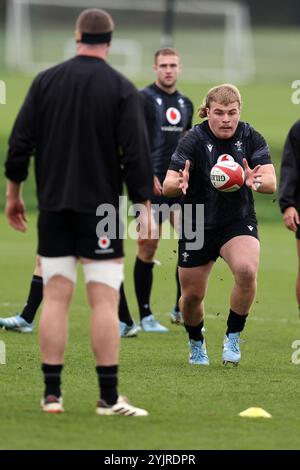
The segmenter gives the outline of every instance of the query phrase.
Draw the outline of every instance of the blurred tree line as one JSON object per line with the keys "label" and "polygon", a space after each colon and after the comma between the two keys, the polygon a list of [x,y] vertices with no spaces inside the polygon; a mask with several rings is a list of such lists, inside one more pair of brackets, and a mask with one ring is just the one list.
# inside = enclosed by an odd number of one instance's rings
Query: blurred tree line
{"label": "blurred tree line", "polygon": [[[300,0],[286,0],[283,2],[280,0],[234,0],[238,3],[243,2],[249,6],[251,15],[251,21],[253,26],[283,26],[283,27],[300,25]],[[0,0],[0,21],[3,25],[5,18],[5,11],[6,3],[11,0]],[[140,2],[150,3],[152,0],[140,0]],[[89,7],[89,1],[83,2],[84,6]],[[99,0],[99,6],[101,9],[101,0]],[[122,5],[122,0],[120,0],[120,5]],[[226,0],[217,0],[221,2]],[[46,4],[47,0],[45,0]]]}
{"label": "blurred tree line", "polygon": [[292,26],[300,25],[300,4],[299,0],[286,0],[283,2],[280,0],[244,0],[244,3],[249,6],[250,12],[251,22],[253,26]]}

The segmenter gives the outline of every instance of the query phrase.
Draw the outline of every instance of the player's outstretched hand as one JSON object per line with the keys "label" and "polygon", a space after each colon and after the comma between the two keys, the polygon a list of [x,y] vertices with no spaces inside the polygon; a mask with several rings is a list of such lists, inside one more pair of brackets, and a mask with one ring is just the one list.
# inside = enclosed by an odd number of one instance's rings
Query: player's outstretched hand
{"label": "player's outstretched hand", "polygon": [[184,195],[186,194],[189,184],[188,185],[189,179],[190,160],[186,160],[184,170],[179,170],[179,187]]}
{"label": "player's outstretched hand", "polygon": [[262,175],[260,171],[261,165],[257,165],[252,169],[250,168],[246,159],[243,159],[245,174],[245,182],[246,186],[255,191],[257,191],[262,182],[261,179]]}

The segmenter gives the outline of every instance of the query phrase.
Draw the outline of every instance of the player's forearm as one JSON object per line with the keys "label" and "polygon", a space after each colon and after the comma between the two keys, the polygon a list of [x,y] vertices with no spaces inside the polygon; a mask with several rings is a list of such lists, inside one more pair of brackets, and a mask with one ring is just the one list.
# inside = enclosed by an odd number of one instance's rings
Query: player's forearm
{"label": "player's forearm", "polygon": [[177,197],[182,195],[182,191],[179,187],[179,175],[177,172],[169,170],[163,183],[163,195],[167,197]]}
{"label": "player's forearm", "polygon": [[22,184],[18,182],[10,181],[12,180],[7,180],[6,193],[6,198],[9,199],[20,199],[22,195]]}

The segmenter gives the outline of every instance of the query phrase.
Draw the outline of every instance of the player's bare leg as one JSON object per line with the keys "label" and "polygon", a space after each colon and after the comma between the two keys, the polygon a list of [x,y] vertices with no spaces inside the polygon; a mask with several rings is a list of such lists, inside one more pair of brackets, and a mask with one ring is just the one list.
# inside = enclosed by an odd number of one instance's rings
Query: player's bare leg
{"label": "player's bare leg", "polygon": [[247,316],[256,294],[256,280],[259,263],[260,245],[258,240],[253,237],[244,235],[235,237],[230,240],[221,248],[220,253],[229,266],[234,276],[234,285],[231,293],[230,306],[230,311],[227,323],[227,329],[224,341],[223,358],[223,363],[231,362],[236,366],[240,359],[239,339],[240,333],[244,328]]}
{"label": "player's bare leg", "polygon": [[[179,305],[179,301],[181,294],[180,284],[178,270],[178,264],[177,264],[175,269],[176,269],[175,275],[176,283],[176,301],[173,309],[171,313],[170,314],[171,323],[177,324],[178,325],[183,325],[184,323],[183,317]],[[181,210],[175,210],[177,211],[172,211],[170,214],[170,223],[174,230],[177,234],[180,233]]]}
{"label": "player's bare leg", "polygon": [[202,365],[209,365],[209,361],[206,350],[205,341],[203,336],[204,306],[204,299],[208,283],[209,275],[214,264],[213,260],[207,264],[202,266],[189,268],[179,268],[179,276],[181,287],[180,309],[183,314],[184,324],[186,330],[189,336],[190,356],[189,361],[191,364]]}
{"label": "player's bare leg", "polygon": [[68,335],[68,308],[71,300],[74,283],[62,275],[55,275],[49,279],[44,288],[44,302],[39,327],[39,338],[42,361],[42,368],[46,385],[45,390],[44,397],[41,404],[43,411],[50,413],[61,413],[63,411],[63,405],[60,386],[60,377],[63,366],[64,358],[64,352],[66,347]]}
{"label": "player's bare leg", "polygon": [[62,364],[64,359],[64,352],[66,347],[68,334],[68,309],[72,296],[74,283],[63,276],[54,275],[47,283],[44,287],[44,302],[39,327],[39,338],[41,349],[43,363],[52,364]]}
{"label": "player's bare leg", "polygon": [[154,258],[157,248],[159,239],[143,239],[138,241],[138,251],[134,269],[134,276],[135,290],[138,303],[141,322],[141,328],[146,332],[166,332],[169,330],[159,323],[155,318],[150,306],[150,301],[153,277]]}
{"label": "player's bare leg", "polygon": [[244,235],[246,236],[237,236],[228,241],[221,249],[220,254],[229,266],[234,276],[234,285],[232,290],[230,303],[231,309],[239,315],[243,316],[248,314],[256,293],[256,280],[259,263],[260,244],[256,238]]}
{"label": "player's bare leg", "polygon": [[119,346],[120,342],[118,313],[119,292],[106,284],[91,282],[87,284],[88,299],[92,310],[91,325],[91,342],[92,348],[96,361],[97,365],[101,365],[106,366],[118,364],[119,360]]}
{"label": "player's bare leg", "polygon": [[30,333],[33,331],[34,323],[34,319],[36,315],[38,309],[42,301],[43,297],[43,284],[41,266],[40,261],[40,257],[36,255],[36,262],[34,272],[32,277],[28,294],[26,302],[23,308],[22,313],[18,313],[12,316],[4,318],[0,317],[0,327],[10,331],[25,333]]}
{"label": "player's bare leg", "polygon": [[[118,394],[117,386],[118,382],[118,369],[120,340],[119,329],[118,307],[119,299],[119,286],[115,284],[116,276],[113,281],[115,286],[106,284],[99,279],[99,282],[87,282],[88,299],[92,310],[91,325],[91,343],[96,362],[96,369],[99,382],[100,398],[97,402],[96,411],[98,415],[148,416],[148,411],[138,408],[130,404],[125,398]],[[113,265],[123,264],[123,259],[117,259],[110,262],[108,268],[114,276],[114,269]]]}

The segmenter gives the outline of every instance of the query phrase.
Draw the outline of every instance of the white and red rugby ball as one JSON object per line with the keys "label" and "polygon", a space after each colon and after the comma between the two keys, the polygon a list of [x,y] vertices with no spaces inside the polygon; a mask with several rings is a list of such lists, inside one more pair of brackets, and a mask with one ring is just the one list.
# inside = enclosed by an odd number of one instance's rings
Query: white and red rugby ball
{"label": "white and red rugby ball", "polygon": [[229,155],[224,154],[219,157],[217,162],[211,170],[210,175],[210,179],[213,186],[218,190],[224,192],[233,192],[239,190],[244,183],[245,178],[244,171],[242,167],[239,163],[235,162],[233,158]]}

